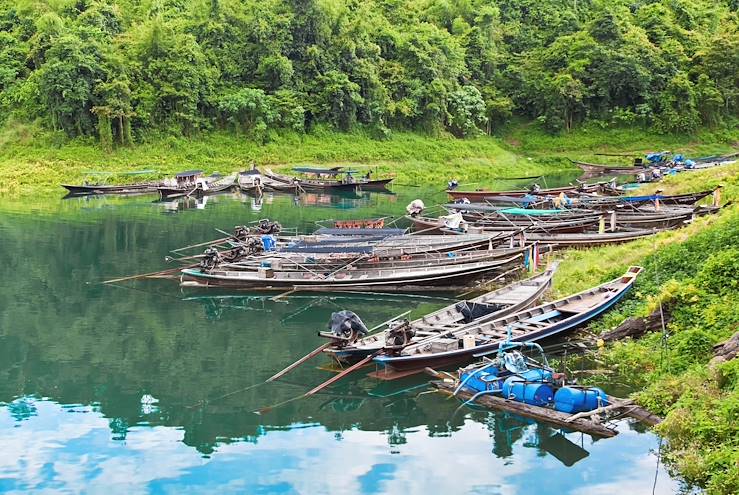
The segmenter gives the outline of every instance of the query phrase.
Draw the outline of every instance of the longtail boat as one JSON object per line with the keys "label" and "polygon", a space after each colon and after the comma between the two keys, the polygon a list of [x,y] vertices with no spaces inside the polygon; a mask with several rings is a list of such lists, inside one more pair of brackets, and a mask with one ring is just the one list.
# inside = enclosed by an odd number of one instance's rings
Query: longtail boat
{"label": "longtail boat", "polygon": [[157,173],[155,170],[138,170],[140,171],[120,172],[88,172],[87,175],[95,178],[96,183],[92,184],[85,183],[81,185],[60,184],[68,191],[69,196],[93,195],[114,194],[120,195],[135,194],[141,194],[155,192],[159,186],[164,184],[160,182],[153,182],[149,181],[130,184],[111,184],[99,183],[101,176],[105,181],[112,176],[125,176],[151,174]]}
{"label": "longtail boat", "polygon": [[522,263],[523,256],[518,254],[506,259],[494,259],[469,263],[454,263],[448,264],[436,263],[425,266],[355,270],[345,269],[326,274],[307,269],[303,271],[275,271],[266,267],[255,271],[248,271],[185,269],[181,270],[181,282],[183,286],[213,287],[211,286],[248,288],[270,290],[296,289],[307,290],[315,289],[319,290],[364,287],[401,288],[405,285],[447,285],[457,282],[464,282],[513,263]]}
{"label": "longtail boat", "polygon": [[350,175],[345,179],[340,180],[336,179],[303,179],[281,175],[274,172],[267,168],[264,175],[273,180],[284,184],[293,185],[297,185],[304,191],[322,191],[326,192],[335,191],[341,192],[342,191],[354,192],[359,189],[364,190],[387,190],[387,186],[394,178],[380,179],[376,179],[356,178]]}
{"label": "longtail boat", "polygon": [[471,191],[462,191],[450,189],[446,191],[453,199],[461,199],[465,198],[472,202],[482,201],[488,198],[499,196],[520,197],[531,195],[557,195],[561,193],[566,193],[585,192],[589,193],[596,192],[602,192],[607,183],[603,182],[592,184],[579,184],[560,187],[534,190],[520,190],[498,191],[483,190]]}
{"label": "longtail boat", "polygon": [[461,264],[496,259],[507,259],[518,254],[523,254],[529,247],[517,247],[506,249],[481,250],[441,253],[429,252],[410,255],[394,256],[360,255],[350,260],[332,258],[314,259],[309,256],[297,256],[283,255],[251,257],[241,261],[230,263],[222,263],[218,265],[220,269],[253,271],[266,266],[276,271],[304,271],[308,269],[322,273],[329,273],[340,269],[345,266],[352,269],[404,268],[418,266],[425,266],[442,263],[446,265]]}
{"label": "longtail boat", "polygon": [[[556,232],[580,233],[595,226],[599,220],[599,215],[592,215],[577,217],[569,220],[551,221],[531,220],[519,221],[478,219],[471,222],[469,226],[480,232],[502,232],[525,228],[527,232],[545,232],[549,233]],[[414,230],[430,234],[444,234],[447,227],[442,219],[418,216],[411,217],[407,217],[413,224]]]}
{"label": "longtail boat", "polygon": [[202,171],[196,170],[177,173],[175,179],[176,183],[171,185],[157,187],[157,189],[162,199],[168,199],[180,197],[201,197],[231,190],[237,186],[236,181],[236,176],[234,175],[224,177],[216,174],[206,177],[202,177]]}
{"label": "longtail boat", "polygon": [[631,166],[616,166],[605,164],[597,164],[573,160],[569,160],[588,174],[598,175],[601,174],[614,174],[618,175],[623,174],[630,175],[638,173],[645,170],[645,167],[633,165]]}
{"label": "longtail boat", "polygon": [[156,192],[161,183],[140,183],[139,184],[119,185],[75,185],[61,184],[71,195],[79,196],[84,195],[122,194],[140,194]]}
{"label": "longtail boat", "polygon": [[439,368],[467,362],[498,350],[499,346],[507,340],[536,342],[546,338],[557,336],[584,324],[611,308],[631,289],[642,268],[632,265],[622,276],[598,286],[573,295],[501,318],[476,325],[467,326],[427,338],[403,347],[396,352],[387,352],[372,358],[379,368],[373,376],[385,379],[392,379],[423,371],[425,367]]}
{"label": "longtail boat", "polygon": [[454,303],[410,322],[393,320],[386,330],[354,340],[332,332],[320,332],[321,336],[332,340],[334,345],[323,350],[340,364],[352,364],[390,345],[395,347],[409,344],[413,341],[470,325],[502,317],[519,311],[535,304],[550,287],[553,275],[558,265],[554,264],[543,273],[527,279],[515,282],[472,299]]}

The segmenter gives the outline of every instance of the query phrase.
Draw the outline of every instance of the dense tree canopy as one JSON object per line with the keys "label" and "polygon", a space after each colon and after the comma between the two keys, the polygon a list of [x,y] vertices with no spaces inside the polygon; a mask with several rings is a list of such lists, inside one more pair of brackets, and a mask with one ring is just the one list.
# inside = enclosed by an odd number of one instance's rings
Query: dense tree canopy
{"label": "dense tree canopy", "polygon": [[589,119],[608,125],[642,125],[666,132],[691,132],[701,125],[716,126],[732,122],[739,112],[739,23],[734,0],[119,0],[0,0],[0,119],[39,120],[44,126],[73,135],[99,135],[104,147],[127,143],[151,130],[184,135],[212,128],[232,128],[264,139],[270,130],[285,128],[303,132],[320,122],[347,131],[360,124],[384,136],[392,129],[447,131],[462,137],[490,131],[515,114],[537,119],[551,131],[567,130]]}

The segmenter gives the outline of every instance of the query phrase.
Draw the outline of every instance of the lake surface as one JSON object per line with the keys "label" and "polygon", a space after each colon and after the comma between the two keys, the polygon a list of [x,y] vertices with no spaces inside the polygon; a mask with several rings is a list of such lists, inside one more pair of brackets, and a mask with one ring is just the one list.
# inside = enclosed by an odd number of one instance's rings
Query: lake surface
{"label": "lake surface", "polygon": [[333,311],[348,309],[357,312],[370,327],[410,309],[415,317],[450,302],[437,294],[414,296],[367,294],[296,295],[277,301],[251,293],[182,291],[174,281],[152,280],[108,286],[97,283],[106,278],[161,269],[168,250],[221,236],[217,231],[266,217],[306,230],[320,220],[398,215],[409,201],[421,196],[428,205],[445,199],[439,191],[405,188],[396,195],[364,194],[357,198],[311,195],[296,202],[285,196],[271,196],[259,205],[247,196],[212,197],[205,203],[156,203],[153,196],[35,201],[0,212],[0,250],[4,283],[0,289],[0,493],[200,493],[429,493],[544,494],[673,493],[681,487],[657,463],[658,438],[637,425],[622,420],[617,438],[596,441],[578,433],[566,433],[514,416],[467,408],[429,391],[420,377],[382,384],[359,373],[311,397],[255,414],[258,409],[293,398],[331,376],[321,356],[273,384],[254,386],[324,342],[317,337]]}

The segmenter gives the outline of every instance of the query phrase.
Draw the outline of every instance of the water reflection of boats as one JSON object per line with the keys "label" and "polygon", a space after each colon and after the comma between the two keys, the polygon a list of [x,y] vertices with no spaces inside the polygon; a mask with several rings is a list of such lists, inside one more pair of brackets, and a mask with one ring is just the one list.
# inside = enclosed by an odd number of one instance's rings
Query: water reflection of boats
{"label": "water reflection of boats", "polygon": [[197,197],[193,196],[182,196],[164,199],[160,198],[154,201],[152,203],[162,206],[165,212],[174,212],[191,209],[205,209],[209,202],[218,203],[219,200],[224,197],[234,200],[238,200],[238,194],[234,193],[222,193],[216,196],[212,195],[201,196]]}

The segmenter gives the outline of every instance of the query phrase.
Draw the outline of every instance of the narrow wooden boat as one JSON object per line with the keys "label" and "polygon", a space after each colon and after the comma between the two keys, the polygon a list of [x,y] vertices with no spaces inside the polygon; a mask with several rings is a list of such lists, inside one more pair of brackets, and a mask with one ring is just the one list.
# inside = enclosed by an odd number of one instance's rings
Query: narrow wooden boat
{"label": "narrow wooden boat", "polygon": [[515,235],[517,231],[475,234],[460,234],[457,238],[449,237],[445,238],[435,235],[409,235],[372,238],[365,237],[359,238],[353,238],[345,236],[303,236],[287,243],[278,243],[276,247],[277,252],[283,253],[310,254],[314,257],[323,256],[339,258],[345,255],[349,256],[361,253],[385,257],[416,254],[435,251],[442,253],[464,250],[486,248],[490,250],[499,244],[505,242]]}
{"label": "narrow wooden boat", "polygon": [[543,273],[505,286],[469,300],[457,302],[410,322],[400,322],[401,328],[396,320],[390,323],[387,330],[352,341],[327,332],[321,332],[320,336],[334,340],[334,345],[323,351],[340,364],[352,364],[388,346],[398,347],[399,344],[389,341],[399,338],[409,337],[404,345],[451,330],[499,318],[519,311],[536,303],[551,286],[552,278],[558,264],[554,264]]}
{"label": "narrow wooden boat", "polygon": [[156,192],[161,183],[139,183],[138,184],[118,185],[75,185],[61,184],[71,195],[79,196],[86,195],[118,194],[120,195],[135,194],[140,194]]}
{"label": "narrow wooden boat", "polygon": [[628,175],[636,174],[646,169],[644,167],[634,166],[616,166],[605,164],[597,164],[573,160],[569,160],[588,174],[597,175],[606,174],[619,175],[623,174]]}
{"label": "narrow wooden boat", "polygon": [[[469,222],[469,228],[476,233],[487,232],[503,232],[525,228],[527,232],[568,233],[581,233],[588,229],[592,229],[599,222],[599,215],[590,215],[586,217],[575,218],[571,220],[553,221],[543,221],[527,219],[526,221],[508,221],[502,220],[498,221],[478,219]],[[447,228],[442,219],[416,216],[407,218],[413,223],[414,230],[430,234],[444,234]]]}
{"label": "narrow wooden boat", "polygon": [[268,169],[265,172],[266,177],[284,184],[295,185],[304,191],[317,191],[319,192],[340,191],[354,192],[358,190],[386,190],[386,187],[394,178],[382,179],[368,179],[356,178],[340,180],[301,179],[277,174]]}
{"label": "narrow wooden boat", "polygon": [[601,192],[606,182],[592,184],[579,184],[553,188],[548,188],[536,190],[520,190],[498,191],[483,190],[471,191],[447,190],[446,192],[454,199],[461,199],[465,198],[472,202],[482,201],[488,198],[499,196],[521,197],[534,194],[539,196],[546,195],[557,195],[561,193],[588,192]]}
{"label": "narrow wooden boat", "polygon": [[466,281],[509,264],[521,261],[521,255],[515,255],[508,259],[497,259],[469,263],[445,265],[438,263],[430,266],[398,268],[356,270],[344,270],[333,273],[326,274],[308,270],[297,272],[292,271],[278,272],[265,268],[258,271],[231,271],[216,269],[209,271],[198,269],[183,269],[181,277],[182,286],[209,287],[213,286],[279,290],[298,288],[308,290],[313,287],[322,290],[358,286],[374,286],[388,288],[404,284],[417,285],[446,285],[460,281]]}
{"label": "narrow wooden boat", "polygon": [[327,274],[344,269],[349,271],[385,268],[398,268],[419,267],[442,264],[447,265],[460,264],[497,259],[509,259],[517,254],[523,256],[528,247],[514,247],[516,248],[441,253],[427,252],[418,254],[386,257],[374,255],[360,255],[351,259],[339,259],[333,258],[315,259],[309,256],[282,256],[252,257],[238,262],[220,263],[219,268],[226,270],[239,270],[254,271],[260,268],[270,268],[275,271],[304,271],[308,269],[315,272]]}
{"label": "narrow wooden boat", "polygon": [[425,367],[439,368],[471,361],[475,358],[497,351],[501,343],[507,340],[536,342],[549,337],[557,336],[584,324],[611,308],[631,289],[642,267],[632,266],[622,276],[591,289],[495,320],[454,330],[430,337],[404,347],[397,352],[378,355],[373,360],[379,368],[374,377],[391,379],[423,371]]}

